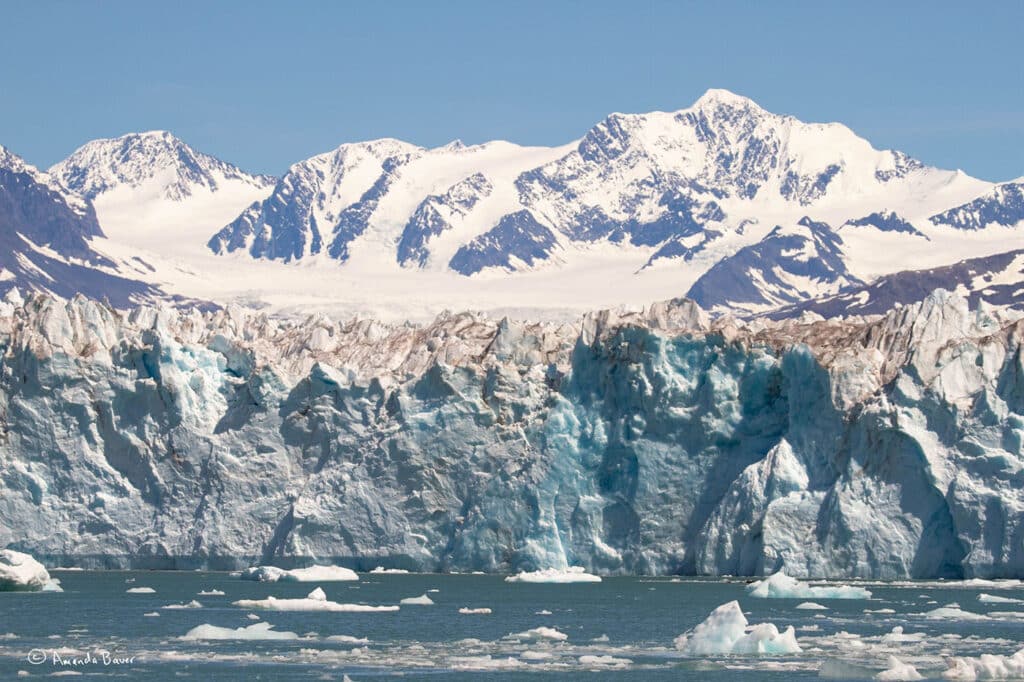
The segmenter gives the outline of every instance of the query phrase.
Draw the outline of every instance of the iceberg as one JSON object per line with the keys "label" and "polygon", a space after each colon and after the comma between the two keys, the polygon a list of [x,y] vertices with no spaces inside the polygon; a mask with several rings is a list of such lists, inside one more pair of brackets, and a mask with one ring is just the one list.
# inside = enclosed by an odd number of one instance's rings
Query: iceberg
{"label": "iceberg", "polygon": [[131,594],[153,594],[157,591],[153,588],[145,586],[140,586],[126,589],[126,593]]}
{"label": "iceberg", "polygon": [[737,601],[732,601],[717,607],[704,621],[674,640],[675,647],[685,655],[695,657],[713,655],[780,655],[801,653],[792,625],[780,633],[775,624],[767,623],[750,626]]}
{"label": "iceberg", "polygon": [[847,586],[817,586],[809,585],[787,575],[782,570],[762,580],[751,583],[746,589],[748,596],[762,598],[825,599],[868,599],[873,595],[870,591],[861,587]]}
{"label": "iceberg", "polygon": [[607,655],[583,655],[578,658],[579,663],[584,666],[605,667],[622,667],[630,665],[634,662],[630,659]]}
{"label": "iceberg", "polygon": [[400,606],[374,606],[362,604],[340,603],[327,600],[325,592],[319,587],[308,594],[306,598],[288,599],[281,599],[271,596],[265,599],[250,599],[236,600],[231,604],[244,608],[250,608],[278,611],[317,611],[363,613],[380,612],[393,612],[399,610]]}
{"label": "iceberg", "polygon": [[583,567],[573,566],[565,569],[545,569],[529,572],[522,572],[505,578],[505,582],[542,583],[592,583],[601,582],[601,577],[587,573]]}
{"label": "iceberg", "polygon": [[294,632],[273,630],[273,625],[265,622],[261,622],[238,628],[221,627],[208,624],[204,624],[194,627],[178,639],[191,641],[198,640],[292,640],[299,639],[299,635]]}
{"label": "iceberg", "polygon": [[487,615],[492,613],[492,609],[487,607],[472,608],[468,607],[461,607],[457,612],[463,615]]}
{"label": "iceberg", "polygon": [[239,574],[240,579],[264,582],[276,582],[280,581],[293,582],[326,582],[359,581],[358,574],[350,569],[336,566],[315,565],[310,567],[297,569],[283,569],[272,566],[262,566],[247,568]]}
{"label": "iceberg", "polygon": [[894,656],[890,656],[888,660],[888,668],[876,674],[873,679],[885,682],[912,682],[924,679],[914,666],[904,663]]}
{"label": "iceberg", "polygon": [[554,628],[541,626],[522,632],[510,634],[507,638],[528,641],[567,641],[568,635]]}
{"label": "iceberg", "polygon": [[434,603],[432,599],[425,594],[419,596],[406,598],[401,599],[399,603],[402,605],[433,605]]}
{"label": "iceberg", "polygon": [[211,590],[202,590],[198,592],[198,596],[224,596],[226,592],[216,589]]}
{"label": "iceberg", "polygon": [[828,610],[828,607],[814,602],[802,602],[795,607],[795,609],[800,610]]}
{"label": "iceberg", "polygon": [[1005,597],[997,595],[991,595],[986,593],[982,593],[978,595],[978,600],[983,603],[1015,604],[1024,604],[1024,600],[1015,598]]}
{"label": "iceberg", "polygon": [[0,550],[0,591],[59,591],[57,590],[46,590],[47,586],[53,584],[50,576],[45,567],[31,556],[27,554],[8,549]]}
{"label": "iceberg", "polygon": [[977,657],[954,657],[947,659],[947,670],[943,672],[942,677],[947,680],[956,680],[973,682],[980,680],[1010,680],[1024,678],[1024,648],[1009,656],[986,654]]}
{"label": "iceberg", "polygon": [[198,600],[192,600],[186,603],[171,604],[160,607],[165,610],[199,609],[204,607]]}

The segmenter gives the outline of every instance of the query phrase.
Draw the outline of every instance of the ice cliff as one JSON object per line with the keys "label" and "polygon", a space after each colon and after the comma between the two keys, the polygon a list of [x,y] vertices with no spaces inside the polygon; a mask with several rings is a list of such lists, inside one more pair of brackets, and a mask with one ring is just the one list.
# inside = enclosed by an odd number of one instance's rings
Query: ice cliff
{"label": "ice cliff", "polygon": [[337,563],[364,570],[380,565],[425,571],[476,570],[512,572],[579,565],[594,573],[766,574],[781,568],[797,577],[1024,577],[1024,324],[940,290],[921,302],[870,319],[709,322],[694,304],[681,299],[637,311],[603,311],[564,325],[524,323],[451,313],[421,327],[313,317],[299,324],[231,309],[209,312],[142,307],[125,314],[83,297],[66,303],[41,294],[0,304],[0,544],[60,565],[235,568],[251,564]]}

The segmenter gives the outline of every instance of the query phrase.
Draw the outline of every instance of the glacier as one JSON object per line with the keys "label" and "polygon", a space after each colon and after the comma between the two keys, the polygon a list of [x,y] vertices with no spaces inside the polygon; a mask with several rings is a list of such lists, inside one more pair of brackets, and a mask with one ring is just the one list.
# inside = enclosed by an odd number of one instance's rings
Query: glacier
{"label": "glacier", "polygon": [[377,566],[418,571],[521,572],[579,566],[593,574],[785,574],[801,578],[1024,578],[1024,358],[1024,323],[1012,314],[942,290],[881,316],[777,321],[710,319],[689,299],[590,313],[570,322],[526,322],[471,313],[445,313],[428,324],[387,324],[371,319],[289,321],[230,307],[216,310],[146,306],[123,312],[82,296],[66,301],[41,293],[10,300],[0,310],[0,546],[31,554],[51,566],[236,570],[247,566],[331,564],[365,571]]}

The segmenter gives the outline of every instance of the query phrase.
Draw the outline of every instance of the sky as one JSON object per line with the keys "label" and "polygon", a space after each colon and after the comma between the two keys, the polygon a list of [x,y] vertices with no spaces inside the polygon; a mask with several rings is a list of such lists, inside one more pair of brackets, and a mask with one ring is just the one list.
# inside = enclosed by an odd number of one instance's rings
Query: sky
{"label": "sky", "polygon": [[0,0],[0,64],[0,143],[42,168],[53,164],[90,139],[152,129],[169,129],[194,147],[255,172],[281,174],[290,164],[344,143],[387,136],[431,147],[458,138],[469,144],[495,139],[538,145],[565,144],[611,113],[683,109],[709,88],[725,88],[754,99],[766,109],[808,121],[841,121],[879,148],[901,149],[926,163],[996,181],[1024,176],[1024,70],[1018,33],[1024,21],[1024,2],[752,2],[548,0],[397,2],[262,2],[258,0],[174,3],[102,1]]}

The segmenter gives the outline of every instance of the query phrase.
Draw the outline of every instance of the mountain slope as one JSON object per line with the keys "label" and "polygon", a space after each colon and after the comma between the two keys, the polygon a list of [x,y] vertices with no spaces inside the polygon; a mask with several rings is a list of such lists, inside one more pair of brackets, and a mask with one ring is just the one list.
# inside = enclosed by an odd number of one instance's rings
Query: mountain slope
{"label": "mountain slope", "polygon": [[109,301],[115,305],[125,306],[154,298],[160,294],[156,288],[118,272],[118,264],[96,251],[92,242],[103,235],[91,203],[67,191],[51,176],[38,170],[0,146],[0,292],[6,293],[12,289],[45,291],[67,298],[80,294]]}

